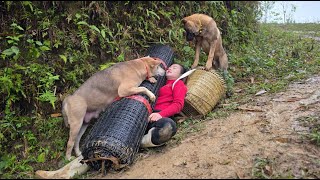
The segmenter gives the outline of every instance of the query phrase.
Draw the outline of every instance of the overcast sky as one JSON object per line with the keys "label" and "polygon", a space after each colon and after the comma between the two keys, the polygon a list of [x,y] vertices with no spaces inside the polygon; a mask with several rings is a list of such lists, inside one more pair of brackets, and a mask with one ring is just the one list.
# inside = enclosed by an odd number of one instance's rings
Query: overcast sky
{"label": "overcast sky", "polygon": [[[292,16],[293,20],[297,23],[312,22],[316,22],[320,23],[320,1],[286,1],[285,2],[288,6],[288,10],[290,11],[291,7],[291,5],[295,5],[296,7],[296,11],[294,12],[292,12]],[[283,15],[283,13],[281,3],[283,3],[284,1],[276,1],[273,9],[271,10],[278,12]],[[275,19],[271,17],[270,20],[274,20]],[[283,19],[282,21],[279,22],[283,22]]]}

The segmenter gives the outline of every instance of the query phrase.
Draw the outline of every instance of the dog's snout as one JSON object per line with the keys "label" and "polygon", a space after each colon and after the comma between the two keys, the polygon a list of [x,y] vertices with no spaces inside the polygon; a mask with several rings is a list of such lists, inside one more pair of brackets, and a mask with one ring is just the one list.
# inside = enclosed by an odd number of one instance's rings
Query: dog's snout
{"label": "dog's snout", "polygon": [[186,38],[187,41],[192,41],[195,35],[195,34],[187,31]]}
{"label": "dog's snout", "polygon": [[153,58],[153,59],[161,62],[161,66],[162,65],[164,70],[166,71],[168,68],[166,64],[162,59],[158,58]]}
{"label": "dog's snout", "polygon": [[166,70],[165,70],[159,66],[158,65],[156,74],[160,76],[164,76],[166,72]]}

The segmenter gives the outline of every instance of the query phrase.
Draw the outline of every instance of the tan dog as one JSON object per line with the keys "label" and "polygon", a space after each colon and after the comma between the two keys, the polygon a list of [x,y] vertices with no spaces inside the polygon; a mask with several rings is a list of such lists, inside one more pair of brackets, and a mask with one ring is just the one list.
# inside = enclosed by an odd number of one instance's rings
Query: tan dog
{"label": "tan dog", "polygon": [[155,84],[156,80],[153,76],[158,75],[163,76],[166,72],[159,65],[163,62],[156,58],[146,57],[118,63],[108,68],[96,73],[81,85],[74,93],[75,94],[66,97],[63,102],[62,112],[66,126],[70,128],[69,138],[67,146],[66,157],[69,161],[71,158],[72,149],[74,148],[77,157],[82,154],[79,148],[79,143],[82,136],[88,126],[89,121],[93,118],[97,118],[102,111],[118,97],[124,97],[135,94],[142,93],[146,94],[150,99],[151,101],[155,101],[155,95],[145,87],[139,87],[140,84],[146,79]]}
{"label": "tan dog", "polygon": [[228,59],[226,54],[222,45],[222,38],[219,30],[215,21],[211,17],[204,14],[194,14],[184,18],[183,17],[182,22],[186,31],[186,37],[187,41],[192,41],[195,37],[196,48],[194,62],[192,66],[191,65],[192,69],[198,66],[199,61],[200,49],[201,47],[208,55],[208,57],[205,68],[207,70],[211,69],[214,61],[214,69],[220,68],[226,73],[228,66]]}

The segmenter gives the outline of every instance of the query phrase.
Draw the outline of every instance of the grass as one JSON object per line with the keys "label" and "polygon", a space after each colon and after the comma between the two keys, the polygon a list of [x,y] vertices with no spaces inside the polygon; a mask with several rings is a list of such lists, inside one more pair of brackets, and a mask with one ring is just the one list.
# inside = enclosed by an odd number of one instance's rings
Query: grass
{"label": "grass", "polygon": [[320,147],[320,116],[319,114],[320,112],[315,112],[314,115],[307,116],[301,117],[300,116],[297,120],[301,126],[307,127],[310,129],[309,132],[310,133],[305,134],[304,137],[305,138],[309,140],[316,145]]}
{"label": "grass", "polygon": [[272,24],[279,27],[285,30],[290,31],[298,31],[307,32],[311,31],[318,32],[319,30],[319,24],[313,23],[297,23],[293,24]]}
{"label": "grass", "polygon": [[254,166],[252,170],[252,177],[258,178],[261,179],[270,179],[272,176],[272,160],[271,160],[267,158],[262,158],[258,157],[254,159]]}

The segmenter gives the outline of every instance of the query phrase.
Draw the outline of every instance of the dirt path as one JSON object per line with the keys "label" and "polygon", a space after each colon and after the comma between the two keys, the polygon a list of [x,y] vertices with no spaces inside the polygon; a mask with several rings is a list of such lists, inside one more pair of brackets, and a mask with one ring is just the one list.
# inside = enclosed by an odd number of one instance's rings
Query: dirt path
{"label": "dirt path", "polygon": [[304,126],[304,122],[313,120],[320,125],[320,74],[304,81],[292,83],[286,91],[275,94],[265,94],[256,97],[242,107],[257,109],[253,111],[239,110],[228,117],[223,119],[213,119],[205,122],[205,128],[200,132],[190,134],[184,139],[180,145],[174,146],[169,145],[159,148],[151,154],[148,151],[139,153],[140,158],[132,165],[121,171],[112,171],[105,176],[96,173],[95,178],[111,179],[118,178],[252,178],[263,177],[263,173],[266,178],[272,177],[295,178],[320,178],[320,148],[302,136],[311,129]]}

